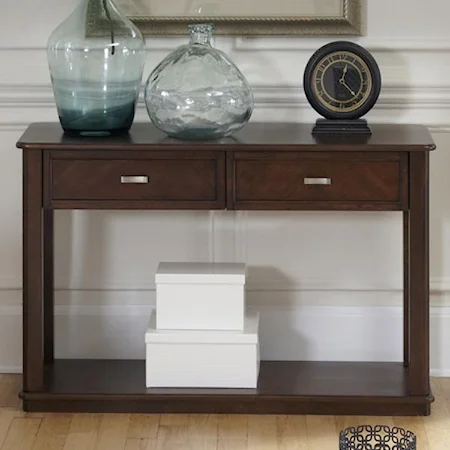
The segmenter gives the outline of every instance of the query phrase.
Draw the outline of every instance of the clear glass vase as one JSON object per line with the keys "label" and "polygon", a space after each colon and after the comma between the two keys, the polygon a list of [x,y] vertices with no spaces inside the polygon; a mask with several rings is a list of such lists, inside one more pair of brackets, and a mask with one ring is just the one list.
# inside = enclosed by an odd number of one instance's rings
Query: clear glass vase
{"label": "clear glass vase", "polygon": [[145,57],[145,39],[137,28],[117,7],[112,0],[81,0],[80,5],[67,19],[56,28],[49,38],[47,46],[47,55],[55,100],[61,125],[66,133],[78,135],[109,135],[127,132],[132,124],[141,86]]}
{"label": "clear glass vase", "polygon": [[189,25],[190,42],[177,48],[158,64],[149,77],[145,86],[145,103],[150,118],[155,126],[172,137],[183,140],[201,140],[218,139],[229,135],[245,126],[252,114],[254,105],[252,90],[244,76],[227,55],[211,46],[211,41],[213,26],[209,24]]}

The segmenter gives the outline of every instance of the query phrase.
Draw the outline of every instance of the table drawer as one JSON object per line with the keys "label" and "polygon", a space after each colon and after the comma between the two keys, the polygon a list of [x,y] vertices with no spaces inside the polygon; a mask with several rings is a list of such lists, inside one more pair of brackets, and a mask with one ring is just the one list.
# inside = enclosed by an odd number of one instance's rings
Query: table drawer
{"label": "table drawer", "polygon": [[56,158],[51,157],[48,164],[51,174],[48,194],[50,202],[62,205],[66,202],[116,202],[125,201],[148,202],[156,207],[182,208],[186,207],[223,208],[225,204],[225,159],[224,154],[193,156],[167,154],[155,156],[115,159],[112,153],[87,156],[83,155],[73,159],[73,152],[67,157],[61,158],[61,151]]}
{"label": "table drawer", "polygon": [[348,209],[353,207],[357,209],[402,209],[407,201],[407,159],[401,154],[382,154],[352,153],[330,154],[280,153],[276,155],[246,152],[236,154],[232,162],[233,184],[231,197],[237,209],[285,209]]}

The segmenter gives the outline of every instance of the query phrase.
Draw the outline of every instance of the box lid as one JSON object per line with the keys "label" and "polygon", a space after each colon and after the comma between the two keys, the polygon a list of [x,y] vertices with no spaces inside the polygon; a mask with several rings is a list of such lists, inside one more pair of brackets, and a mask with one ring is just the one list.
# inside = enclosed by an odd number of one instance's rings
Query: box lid
{"label": "box lid", "polygon": [[194,262],[160,262],[155,275],[155,283],[188,284],[245,284],[246,274],[246,263],[216,263]]}
{"label": "box lid", "polygon": [[145,334],[145,342],[150,343],[198,344],[257,344],[259,331],[259,315],[257,312],[253,313],[247,313],[244,322],[244,331],[212,330],[160,330],[156,329],[156,311],[153,309],[150,319],[149,326]]}

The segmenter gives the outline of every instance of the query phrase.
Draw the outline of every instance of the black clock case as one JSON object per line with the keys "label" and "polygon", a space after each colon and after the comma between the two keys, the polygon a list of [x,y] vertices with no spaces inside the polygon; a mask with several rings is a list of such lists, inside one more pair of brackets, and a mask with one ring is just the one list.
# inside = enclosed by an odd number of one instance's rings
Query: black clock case
{"label": "black clock case", "polygon": [[[341,131],[349,135],[352,131],[352,123],[354,126],[356,134],[369,134],[370,130],[364,120],[360,118],[373,108],[377,101],[381,90],[381,86],[382,82],[380,70],[373,56],[365,49],[359,45],[348,41],[334,41],[318,49],[310,58],[305,68],[303,80],[303,84],[305,95],[309,103],[319,114],[326,119],[318,119],[315,129],[316,133],[327,132],[339,133],[339,126],[345,124]],[[312,78],[314,70],[319,62],[327,55],[338,51],[346,51],[354,53],[363,59],[366,63],[369,69],[372,79],[372,88],[366,102],[361,107],[356,110],[348,112],[343,112],[331,111],[324,107],[314,94],[313,85],[314,81]]]}

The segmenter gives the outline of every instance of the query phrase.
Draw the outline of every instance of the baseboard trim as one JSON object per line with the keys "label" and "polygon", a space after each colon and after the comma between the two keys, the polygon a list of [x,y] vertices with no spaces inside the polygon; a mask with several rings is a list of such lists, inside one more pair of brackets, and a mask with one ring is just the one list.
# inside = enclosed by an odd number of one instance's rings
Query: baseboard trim
{"label": "baseboard trim", "polygon": [[22,366],[17,366],[11,365],[13,366],[8,366],[0,365],[0,374],[22,374],[23,370],[22,371]]}
{"label": "baseboard trim", "polygon": [[450,369],[448,370],[437,370],[434,369],[430,370],[430,375],[431,377],[442,378],[446,378],[450,377]]}
{"label": "baseboard trim", "polygon": [[[248,305],[260,313],[260,334],[261,358],[267,360],[360,361],[379,361],[394,362],[402,359],[402,306],[315,306],[297,303],[291,304],[284,298],[281,305],[273,297],[273,293],[266,293],[261,297],[250,299]],[[103,304],[92,305],[90,297],[77,296],[71,299],[81,304],[58,305],[56,309],[56,357],[63,358],[145,359],[144,336],[154,299],[144,295],[142,304],[113,304],[119,299],[106,297]],[[20,373],[22,345],[22,311],[20,305],[0,307],[0,373]],[[450,355],[447,350],[450,346],[450,306],[430,308],[430,351],[431,375],[437,377],[450,376]],[[307,298],[310,303],[315,297]],[[302,298],[307,294],[301,293]]]}

